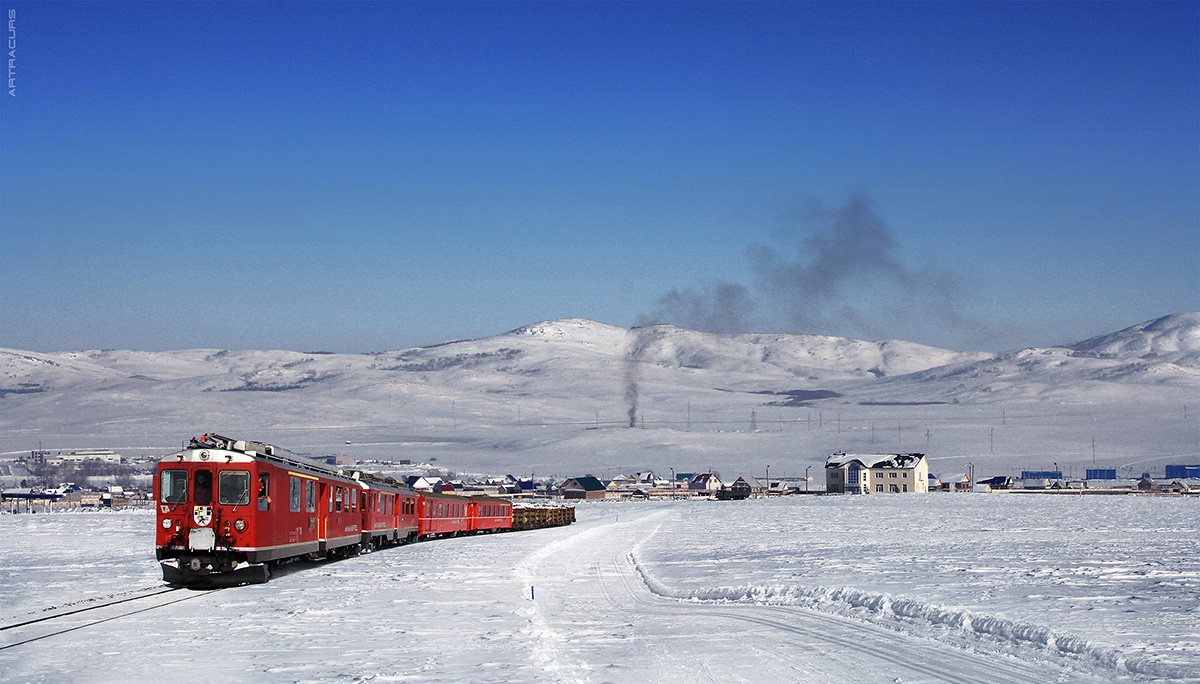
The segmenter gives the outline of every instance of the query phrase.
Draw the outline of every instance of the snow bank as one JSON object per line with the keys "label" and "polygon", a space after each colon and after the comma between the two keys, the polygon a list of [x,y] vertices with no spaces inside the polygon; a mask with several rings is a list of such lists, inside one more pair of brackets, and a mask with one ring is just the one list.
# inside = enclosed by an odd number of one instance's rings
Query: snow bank
{"label": "snow bank", "polygon": [[686,601],[734,602],[768,605],[798,606],[825,613],[862,620],[909,634],[948,639],[963,647],[990,652],[1022,652],[1031,648],[1042,656],[1078,658],[1093,666],[1118,672],[1173,679],[1195,676],[1194,668],[1160,663],[1145,657],[1129,657],[1116,650],[1096,645],[1080,637],[1059,632],[1044,626],[928,603],[912,598],[842,587],[767,586],[763,585],[680,589],[656,578],[634,550],[630,557],[647,585],[656,595]]}

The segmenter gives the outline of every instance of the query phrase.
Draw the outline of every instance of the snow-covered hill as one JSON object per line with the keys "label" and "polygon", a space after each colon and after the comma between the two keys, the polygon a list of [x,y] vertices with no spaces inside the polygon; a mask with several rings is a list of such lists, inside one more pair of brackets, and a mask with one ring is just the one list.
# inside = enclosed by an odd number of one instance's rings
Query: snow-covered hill
{"label": "snow-covered hill", "polygon": [[[716,335],[667,326],[627,329],[580,319],[541,322],[492,337],[368,355],[235,350],[35,352],[0,350],[0,451],[11,454],[35,447],[170,447],[195,432],[222,431],[312,451],[352,451],[361,457],[404,456],[414,450],[459,469],[524,471],[528,465],[553,472],[676,463],[690,468],[819,459],[830,450],[919,448],[949,459],[995,459],[999,463],[1049,453],[1082,460],[1092,455],[1075,449],[1089,432],[1102,434],[1110,457],[1128,463],[1189,457],[1199,453],[1195,415],[1200,409],[1200,314],[1183,312],[1065,347],[1024,349],[999,354],[954,351],[894,340],[874,342],[814,335]],[[978,437],[992,422],[1009,434],[998,457],[993,429],[984,454]],[[1009,417],[1030,416],[1026,429],[1016,430]],[[879,437],[881,424],[896,433],[890,442]],[[631,415],[642,430],[626,431]]]}

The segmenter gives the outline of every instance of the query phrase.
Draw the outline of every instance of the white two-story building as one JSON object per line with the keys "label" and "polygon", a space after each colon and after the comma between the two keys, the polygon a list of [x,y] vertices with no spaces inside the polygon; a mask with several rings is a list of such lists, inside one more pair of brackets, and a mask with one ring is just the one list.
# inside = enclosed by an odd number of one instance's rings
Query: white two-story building
{"label": "white two-story building", "polygon": [[826,476],[826,491],[832,493],[928,493],[928,463],[924,455],[919,453],[899,454],[857,454],[835,453],[828,456],[825,468]]}

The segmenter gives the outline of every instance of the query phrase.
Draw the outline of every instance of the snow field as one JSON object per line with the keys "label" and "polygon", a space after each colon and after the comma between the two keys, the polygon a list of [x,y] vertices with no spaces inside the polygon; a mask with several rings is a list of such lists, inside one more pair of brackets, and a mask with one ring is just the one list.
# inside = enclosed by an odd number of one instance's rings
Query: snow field
{"label": "snow field", "polygon": [[[1197,681],[1200,670],[1200,499],[1174,497],[934,494],[888,497],[796,497],[738,502],[599,502],[578,505],[578,522],[570,527],[427,542],[325,564],[295,563],[266,584],[213,592],[176,592],[178,603],[7,649],[3,647],[28,636],[22,629],[0,632],[0,680],[34,682],[127,681],[160,676],[164,670],[201,672],[207,681],[599,682],[789,681],[1026,682]],[[0,611],[6,624],[160,583],[153,551],[153,514],[148,511],[0,516]],[[104,608],[81,615],[108,618]]]}

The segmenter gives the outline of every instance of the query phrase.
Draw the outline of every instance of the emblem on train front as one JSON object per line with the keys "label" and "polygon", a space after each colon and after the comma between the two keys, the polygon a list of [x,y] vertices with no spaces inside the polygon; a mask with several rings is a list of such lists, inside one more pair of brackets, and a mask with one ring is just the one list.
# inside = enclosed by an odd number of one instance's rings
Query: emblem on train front
{"label": "emblem on train front", "polygon": [[195,524],[202,527],[209,525],[212,517],[212,510],[211,506],[195,506],[194,509],[194,516],[193,516]]}

